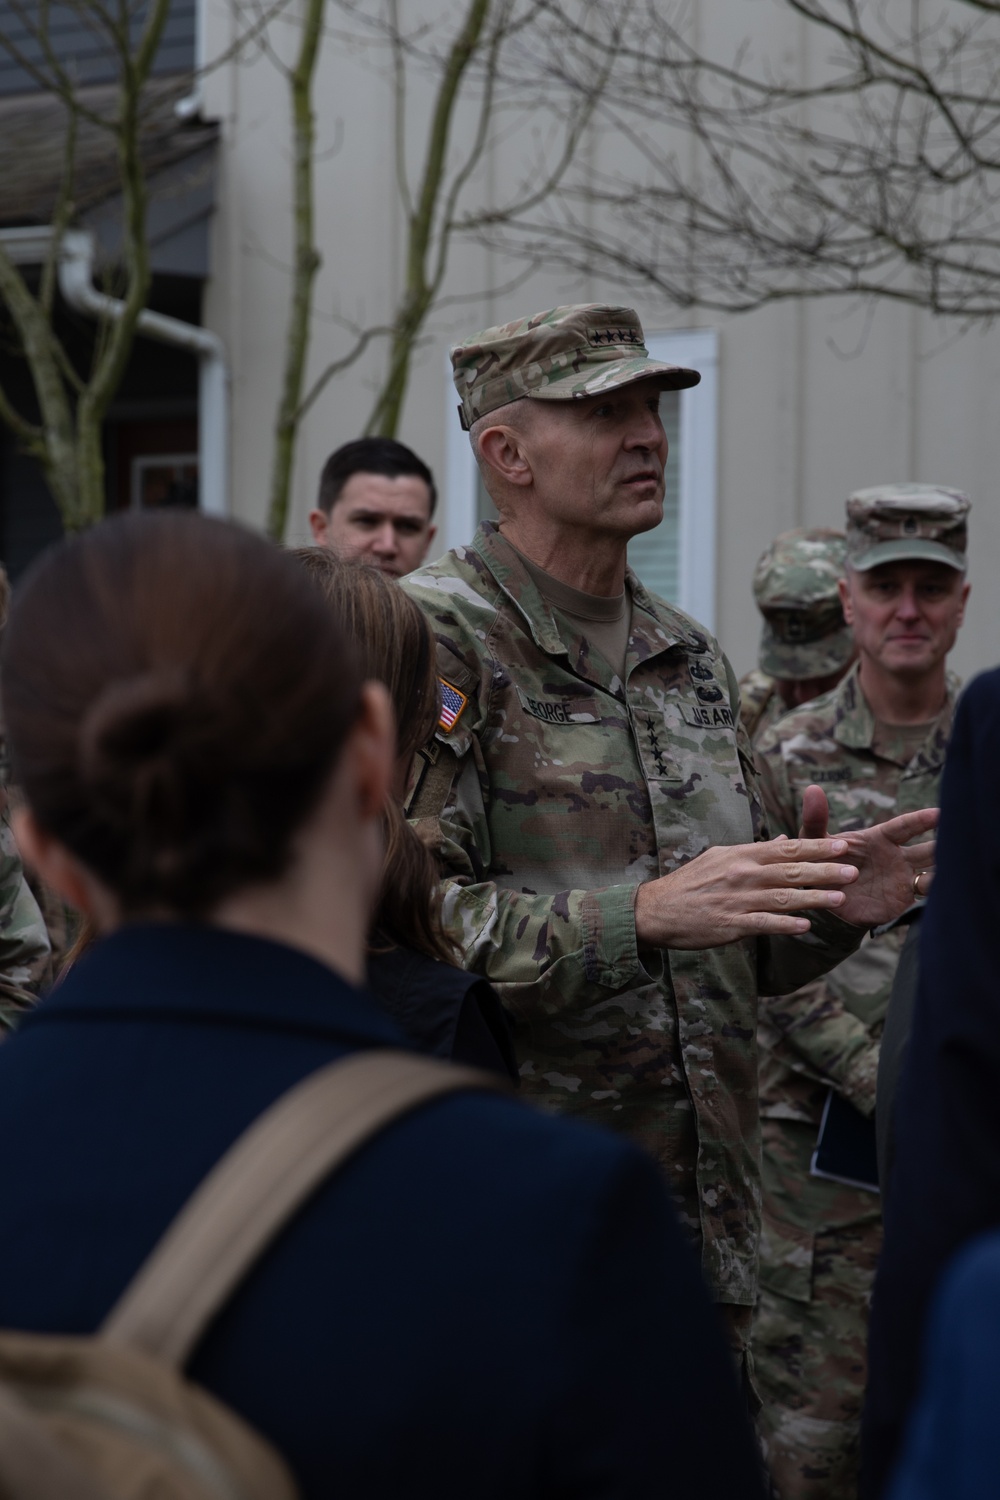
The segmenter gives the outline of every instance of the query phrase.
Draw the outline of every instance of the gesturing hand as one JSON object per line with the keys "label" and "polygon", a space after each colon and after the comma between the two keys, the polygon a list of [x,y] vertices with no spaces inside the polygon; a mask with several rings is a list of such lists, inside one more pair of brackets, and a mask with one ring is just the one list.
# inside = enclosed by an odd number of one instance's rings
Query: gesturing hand
{"label": "gesturing hand", "polygon": [[[804,794],[802,834],[796,841],[782,836],[767,843],[710,848],[678,869],[639,887],[635,909],[636,936],[640,946],[695,949],[724,945],[754,934],[800,934],[809,930],[809,919],[799,914],[811,910],[831,910],[854,926],[871,927],[893,920],[927,889],[934,861],[933,842],[904,847],[912,839],[931,831],[939,821],[937,808],[911,812],[865,830],[827,837],[828,803],[822,788],[811,785]],[[918,891],[914,883],[919,872],[929,872]]]}
{"label": "gesturing hand", "polygon": [[[930,832],[938,822],[938,809],[932,808],[904,814],[868,829],[839,835],[848,844],[843,858],[857,866],[859,877],[846,892],[845,901],[836,914],[846,921],[864,927],[878,926],[899,916],[916,898],[927,894],[935,858],[935,844],[927,842],[908,847],[909,840]],[[927,878],[916,887],[916,876],[927,871]]]}
{"label": "gesturing hand", "polygon": [[640,946],[696,950],[723,945],[751,935],[804,933],[809,930],[809,919],[794,914],[809,910],[833,910],[842,916],[845,902],[844,888],[859,880],[858,858],[844,863],[831,862],[845,855],[850,847],[846,837],[831,839],[779,839],[766,843],[710,848],[675,871],[638,887],[635,911],[636,934]]}

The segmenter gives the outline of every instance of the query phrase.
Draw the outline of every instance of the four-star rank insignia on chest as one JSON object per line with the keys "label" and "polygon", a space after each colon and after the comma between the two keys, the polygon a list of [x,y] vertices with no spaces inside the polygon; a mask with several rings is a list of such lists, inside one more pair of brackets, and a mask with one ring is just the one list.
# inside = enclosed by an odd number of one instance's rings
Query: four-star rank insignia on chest
{"label": "four-star rank insignia on chest", "polygon": [[439,679],[441,698],[441,711],[439,721],[439,728],[446,733],[452,730],[466,707],[468,701],[467,696],[444,679]]}

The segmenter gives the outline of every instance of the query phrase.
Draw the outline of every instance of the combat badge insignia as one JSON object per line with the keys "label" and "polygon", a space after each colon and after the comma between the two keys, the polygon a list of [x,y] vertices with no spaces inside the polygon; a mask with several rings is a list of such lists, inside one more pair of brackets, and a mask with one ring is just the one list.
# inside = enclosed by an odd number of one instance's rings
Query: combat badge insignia
{"label": "combat badge insignia", "polygon": [[441,694],[441,712],[439,720],[439,728],[444,732],[450,732],[458,721],[468,702],[468,697],[444,679],[439,679]]}

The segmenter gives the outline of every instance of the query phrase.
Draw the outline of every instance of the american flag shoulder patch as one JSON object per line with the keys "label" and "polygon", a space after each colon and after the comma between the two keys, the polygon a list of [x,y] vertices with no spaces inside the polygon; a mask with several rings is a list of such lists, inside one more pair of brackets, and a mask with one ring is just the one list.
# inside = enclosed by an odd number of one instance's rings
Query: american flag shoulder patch
{"label": "american flag shoulder patch", "polygon": [[449,732],[456,724],[467,704],[469,698],[445,679],[439,679],[441,694],[441,712],[439,722],[439,728],[445,732]]}

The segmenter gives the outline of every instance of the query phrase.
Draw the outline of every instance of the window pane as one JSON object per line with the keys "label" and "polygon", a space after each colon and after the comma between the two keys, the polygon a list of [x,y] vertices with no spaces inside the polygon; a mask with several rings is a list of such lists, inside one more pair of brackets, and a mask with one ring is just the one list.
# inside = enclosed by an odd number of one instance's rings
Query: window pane
{"label": "window pane", "polygon": [[634,538],[628,547],[628,562],[645,586],[652,592],[670,601],[676,601],[679,596],[679,481],[680,391],[664,391],[661,399],[660,412],[668,440],[669,449],[666,470],[666,488],[663,519],[659,526]]}

